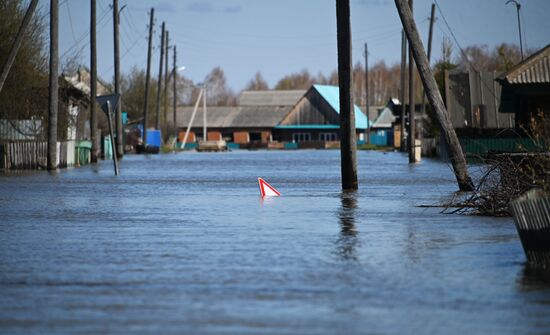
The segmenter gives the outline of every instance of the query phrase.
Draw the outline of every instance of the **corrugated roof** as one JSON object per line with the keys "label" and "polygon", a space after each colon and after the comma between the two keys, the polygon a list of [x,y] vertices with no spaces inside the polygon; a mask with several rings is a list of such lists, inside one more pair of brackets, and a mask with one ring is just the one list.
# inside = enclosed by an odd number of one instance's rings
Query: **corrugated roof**
{"label": "corrugated roof", "polygon": [[239,99],[239,106],[294,106],[301,97],[305,94],[306,90],[267,90],[265,91],[244,91],[240,94]]}
{"label": "corrugated roof", "polygon": [[248,106],[244,107],[240,107],[240,111],[235,116],[231,122],[230,126],[235,128],[242,127],[257,127],[268,128],[275,127],[289,111],[291,107],[287,106]]}
{"label": "corrugated roof", "polygon": [[[339,100],[339,87],[335,86],[323,85],[313,85],[314,89],[326,100],[335,111],[339,114],[339,107],[340,109]],[[357,129],[363,129],[368,128],[369,122],[366,116],[357,105],[354,105],[355,119],[355,125]]]}
{"label": "corrugated roof", "polygon": [[[276,126],[282,119],[290,109],[290,107],[266,106],[248,106],[244,107],[207,107],[207,126],[214,128],[271,128]],[[193,107],[178,107],[177,123],[178,127],[184,128],[188,126],[193,111]],[[203,109],[201,105],[197,111],[195,117],[192,127],[203,127]]]}
{"label": "corrugated roof", "polygon": [[395,117],[390,109],[386,107],[383,110],[376,120],[372,123],[372,128],[391,128],[393,123],[396,119],[396,117]]}
{"label": "corrugated roof", "polygon": [[550,44],[548,45],[520,63],[503,75],[504,79],[511,84],[531,84],[550,83]]}

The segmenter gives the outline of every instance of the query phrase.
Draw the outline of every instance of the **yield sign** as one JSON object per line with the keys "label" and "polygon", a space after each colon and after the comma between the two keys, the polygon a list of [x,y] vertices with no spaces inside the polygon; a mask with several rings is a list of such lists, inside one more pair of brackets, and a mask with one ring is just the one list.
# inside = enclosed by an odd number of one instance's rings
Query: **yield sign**
{"label": "yield sign", "polygon": [[274,196],[275,197],[280,196],[280,193],[273,187],[261,178],[258,178],[258,182],[260,190],[261,196],[264,197]]}
{"label": "yield sign", "polygon": [[109,110],[107,102],[109,102],[110,106],[110,111],[113,112],[116,108],[118,104],[120,98],[120,94],[113,94],[109,95],[97,96],[96,99],[103,111],[107,114],[109,113]]}

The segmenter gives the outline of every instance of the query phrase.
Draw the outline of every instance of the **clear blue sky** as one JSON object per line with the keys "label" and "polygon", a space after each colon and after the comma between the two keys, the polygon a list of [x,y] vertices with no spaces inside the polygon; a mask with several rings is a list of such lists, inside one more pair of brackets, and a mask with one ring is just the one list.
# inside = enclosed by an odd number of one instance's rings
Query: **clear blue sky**
{"label": "clear blue sky", "polygon": [[[177,44],[179,65],[185,65],[186,69],[182,74],[199,83],[213,67],[220,66],[224,69],[230,85],[235,91],[241,90],[257,71],[261,72],[272,87],[283,75],[307,69],[314,74],[321,72],[328,75],[337,66],[335,0],[180,0],[176,1],[156,0],[119,0],[120,6],[127,5],[121,14],[121,39],[122,69],[125,73],[134,65],[142,68],[146,67],[148,10],[155,6],[155,51],[153,61],[152,74],[156,76],[158,71],[160,23],[165,20],[172,44]],[[518,43],[518,36],[515,5],[505,5],[506,0],[439,0],[442,11],[461,45],[484,44],[491,46],[503,42]],[[353,49],[353,62],[363,61],[364,41],[369,43],[370,64],[383,60],[389,64],[400,62],[400,23],[393,0],[351,0]],[[69,50],[82,49],[82,64],[89,65],[89,0],[60,0],[60,55]],[[522,4],[522,24],[527,48],[540,48],[550,43],[550,0],[519,0]],[[98,75],[108,81],[112,78],[113,53],[111,0],[97,0],[98,38]],[[427,40],[428,18],[432,0],[415,0],[415,17],[423,38]],[[451,36],[437,10],[438,19],[434,31],[434,59],[438,59],[442,37]],[[44,0],[40,6],[47,7],[49,2]],[[459,50],[455,45],[455,56]]]}

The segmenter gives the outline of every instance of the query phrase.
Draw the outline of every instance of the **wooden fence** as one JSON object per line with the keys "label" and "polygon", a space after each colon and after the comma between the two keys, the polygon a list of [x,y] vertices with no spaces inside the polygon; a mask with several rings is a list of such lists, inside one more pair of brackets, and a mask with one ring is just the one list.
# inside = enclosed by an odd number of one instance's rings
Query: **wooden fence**
{"label": "wooden fence", "polygon": [[[15,142],[0,144],[0,168],[5,169],[19,170],[32,169],[45,169],[47,164],[47,142],[25,141]],[[75,159],[75,141],[59,142],[57,144],[58,161],[58,168],[66,168],[74,165]]]}

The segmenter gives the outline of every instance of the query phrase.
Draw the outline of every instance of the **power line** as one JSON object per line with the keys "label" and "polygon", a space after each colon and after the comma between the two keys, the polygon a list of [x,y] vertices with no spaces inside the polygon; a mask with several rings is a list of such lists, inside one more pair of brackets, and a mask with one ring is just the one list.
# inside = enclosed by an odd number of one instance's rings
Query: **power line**
{"label": "power line", "polygon": [[[142,37],[140,36],[134,40],[130,46],[131,47],[126,48],[120,59],[124,59],[126,55],[128,55],[133,48],[137,45],[139,41]],[[114,64],[102,73],[102,77],[103,77],[114,68]],[[145,33],[147,32],[147,28],[142,32]]]}
{"label": "power line", "polygon": [[[444,15],[441,9],[437,0],[433,0],[436,5],[440,14],[454,41],[457,46],[462,54],[463,58],[474,71],[479,72],[481,75],[481,71],[477,69],[471,61],[470,61],[468,56],[464,50],[459,43],[454,33]],[[490,86],[483,80],[483,76],[480,75],[480,81],[487,89],[493,97],[496,97],[496,94],[491,86]]]}
{"label": "power line", "polygon": [[[80,43],[81,43],[89,36],[90,32],[88,29],[87,31],[82,34],[76,43],[75,43],[68,49],[62,54],[60,58],[64,58],[69,52],[73,51],[74,48],[78,47]],[[99,23],[100,25],[109,12],[109,10],[106,10],[98,21],[98,25]],[[107,25],[102,25],[100,29],[101,30]],[[85,43],[84,48],[86,45]]]}
{"label": "power line", "polygon": [[70,7],[68,1],[65,1],[67,10],[68,12],[68,17],[70,25],[72,35],[73,39],[73,40],[76,44],[76,35],[74,29],[71,12]]}

